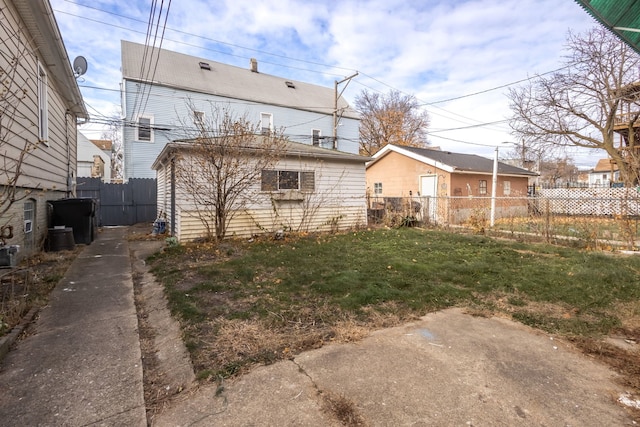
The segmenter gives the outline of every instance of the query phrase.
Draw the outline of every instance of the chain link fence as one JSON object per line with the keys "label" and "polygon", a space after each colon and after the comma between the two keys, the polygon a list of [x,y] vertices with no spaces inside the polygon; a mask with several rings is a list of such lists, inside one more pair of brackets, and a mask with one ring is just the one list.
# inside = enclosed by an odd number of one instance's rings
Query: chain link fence
{"label": "chain link fence", "polygon": [[[542,189],[531,195],[519,197],[463,197],[372,197],[368,199],[368,219],[370,224],[380,224],[390,226],[418,226],[448,228],[466,228],[478,233],[505,235],[519,239],[543,241],[551,243],[568,242],[577,246],[595,249],[622,248],[637,251],[640,240],[640,188],[570,188],[566,189]],[[494,223],[491,227],[492,206]]]}

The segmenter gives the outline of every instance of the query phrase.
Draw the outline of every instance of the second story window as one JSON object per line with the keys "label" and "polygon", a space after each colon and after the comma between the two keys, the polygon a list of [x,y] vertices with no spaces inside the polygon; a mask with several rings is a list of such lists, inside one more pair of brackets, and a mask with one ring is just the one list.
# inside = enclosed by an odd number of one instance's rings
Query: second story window
{"label": "second story window", "polygon": [[153,124],[152,118],[148,116],[139,116],[137,124],[137,140],[140,141],[153,142],[152,124]]}
{"label": "second story window", "polygon": [[273,130],[273,118],[272,114],[268,113],[261,113],[261,132],[263,135],[267,135],[271,133]]}
{"label": "second story window", "polygon": [[48,98],[47,94],[48,84],[47,74],[41,64],[38,64],[38,88],[37,86],[38,94],[38,136],[40,140],[48,144]]}
{"label": "second story window", "polygon": [[204,126],[205,118],[205,113],[201,111],[193,111],[193,119],[194,123],[199,130],[202,126]]}
{"label": "second story window", "polygon": [[315,146],[319,146],[320,144],[321,131],[317,129],[313,129],[312,132],[312,145]]}

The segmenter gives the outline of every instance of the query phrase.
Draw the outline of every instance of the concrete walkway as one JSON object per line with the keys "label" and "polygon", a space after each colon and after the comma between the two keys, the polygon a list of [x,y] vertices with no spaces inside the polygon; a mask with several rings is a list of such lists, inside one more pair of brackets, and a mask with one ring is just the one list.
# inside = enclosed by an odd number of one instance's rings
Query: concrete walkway
{"label": "concrete walkway", "polygon": [[134,304],[130,257],[125,228],[109,228],[103,230],[95,241],[84,249],[52,293],[49,305],[42,310],[34,326],[33,333],[11,350],[0,367],[0,425],[7,426],[63,425],[70,426],[102,425],[107,426],[147,426],[143,389],[143,377],[136,311]]}

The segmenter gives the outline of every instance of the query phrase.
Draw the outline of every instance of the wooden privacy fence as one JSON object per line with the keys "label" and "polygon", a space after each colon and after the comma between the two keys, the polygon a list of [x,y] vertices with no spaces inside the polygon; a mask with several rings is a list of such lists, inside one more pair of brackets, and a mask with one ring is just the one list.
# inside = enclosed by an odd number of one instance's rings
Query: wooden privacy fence
{"label": "wooden privacy fence", "polygon": [[97,206],[98,226],[131,225],[144,222],[152,222],[156,219],[157,213],[156,207],[157,199],[156,179],[138,178],[130,179],[127,183],[119,184],[104,183],[98,178],[77,178],[77,198],[92,198],[96,200]]}

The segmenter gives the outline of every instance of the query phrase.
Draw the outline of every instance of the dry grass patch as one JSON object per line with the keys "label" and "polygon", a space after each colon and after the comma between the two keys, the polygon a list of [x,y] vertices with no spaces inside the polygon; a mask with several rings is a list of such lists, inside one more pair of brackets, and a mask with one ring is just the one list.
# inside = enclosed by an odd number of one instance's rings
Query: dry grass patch
{"label": "dry grass patch", "polygon": [[22,317],[33,307],[41,307],[46,304],[50,293],[62,278],[70,265],[84,247],[78,246],[73,251],[43,252],[34,255],[22,261],[18,267],[10,269],[0,269],[0,335],[6,334],[21,321]]}

